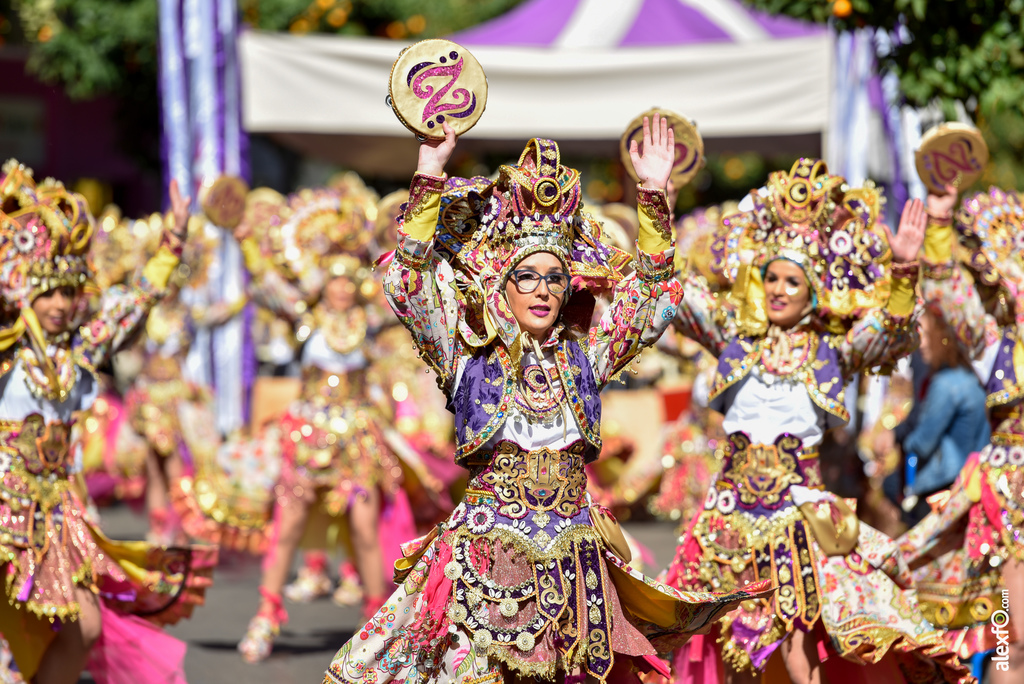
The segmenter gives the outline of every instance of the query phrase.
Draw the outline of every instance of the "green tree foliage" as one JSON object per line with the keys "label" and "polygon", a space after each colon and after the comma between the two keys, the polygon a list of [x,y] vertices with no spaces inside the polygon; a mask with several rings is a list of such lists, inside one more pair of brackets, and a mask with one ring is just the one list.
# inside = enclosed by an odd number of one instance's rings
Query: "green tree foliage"
{"label": "green tree foliage", "polygon": [[[24,35],[33,44],[28,67],[44,80],[62,84],[69,95],[76,98],[87,98],[104,92],[134,91],[139,84],[134,79],[152,78],[156,71],[157,57],[156,29],[157,25],[157,6],[155,0],[20,0],[13,3],[21,19]],[[155,93],[155,84],[150,90]]]}
{"label": "green tree foliage", "polygon": [[[158,86],[158,0],[0,0],[0,22],[13,21],[15,31],[2,31],[22,37],[30,45],[29,69],[44,81],[61,85],[72,98],[85,99],[106,95],[116,98],[119,103],[118,131],[124,148],[149,168],[158,168],[159,113]],[[324,32],[415,39],[446,35],[493,18],[518,4],[520,0],[237,0],[243,22],[258,29],[299,33]]]}
{"label": "green tree foliage", "polygon": [[902,91],[910,105],[924,105],[938,101],[951,113],[954,101],[977,105],[982,112],[993,112],[1006,107],[1018,107],[1024,96],[1024,0],[891,0],[885,3],[874,0],[745,0],[749,5],[764,11],[820,22],[832,21],[840,31],[869,26],[893,32],[897,40],[892,52],[881,59],[881,66],[899,76]]}
{"label": "green tree foliage", "polygon": [[[133,89],[135,79],[150,79],[154,93],[158,64],[158,12],[156,0],[11,0],[26,38],[31,45],[30,68],[46,82],[61,83],[71,97],[87,98],[106,93],[120,94],[126,89]],[[442,36],[472,26],[501,14],[522,0],[305,0],[238,0],[243,20],[256,28],[273,31],[318,32],[381,36],[402,39]]]}
{"label": "green tree foliage", "polygon": [[995,184],[1008,188],[1024,188],[1024,21],[1024,0],[827,0],[743,0],[757,9],[823,23],[831,21],[838,30],[851,30],[867,26],[887,30],[896,38],[893,50],[880,59],[880,67],[896,75],[907,103],[917,106],[940,103],[949,118],[953,118],[955,102],[959,101],[971,110],[990,147],[991,162],[980,184]]}

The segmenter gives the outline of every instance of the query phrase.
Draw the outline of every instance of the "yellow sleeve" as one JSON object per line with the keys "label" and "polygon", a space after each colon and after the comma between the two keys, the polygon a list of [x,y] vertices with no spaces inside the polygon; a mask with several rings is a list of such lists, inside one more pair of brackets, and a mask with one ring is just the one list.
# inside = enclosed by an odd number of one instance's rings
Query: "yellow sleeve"
{"label": "yellow sleeve", "polygon": [[638,185],[638,208],[639,228],[637,244],[639,250],[648,254],[656,254],[664,252],[673,246],[671,222],[671,214],[667,201],[666,193],[662,190],[652,190]]}
{"label": "yellow sleeve", "polygon": [[146,264],[143,269],[142,276],[157,290],[163,290],[165,289],[174,270],[180,262],[179,257],[175,255],[167,245],[162,245],[158,251]]}
{"label": "yellow sleeve", "polygon": [[952,220],[935,219],[929,216],[924,241],[924,252],[925,260],[931,264],[944,264],[952,261],[953,237]]}
{"label": "yellow sleeve", "polygon": [[417,173],[414,177],[410,187],[410,195],[400,232],[417,241],[427,243],[432,241],[436,230],[441,198],[444,188],[445,178],[432,176]]}
{"label": "yellow sleeve", "polygon": [[267,268],[266,260],[261,253],[260,248],[255,239],[251,238],[246,238],[239,243],[247,270],[253,275],[258,275],[264,273]]}
{"label": "yellow sleeve", "polygon": [[916,286],[918,265],[916,261],[905,264],[894,264],[893,270],[891,294],[886,308],[893,316],[908,317],[912,313],[916,304]]}

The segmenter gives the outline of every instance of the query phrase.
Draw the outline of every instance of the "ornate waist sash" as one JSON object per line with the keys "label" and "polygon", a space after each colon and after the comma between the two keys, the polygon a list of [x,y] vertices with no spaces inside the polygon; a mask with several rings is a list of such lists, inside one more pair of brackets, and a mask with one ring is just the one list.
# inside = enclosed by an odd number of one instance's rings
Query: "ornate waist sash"
{"label": "ornate waist sash", "polygon": [[[27,472],[39,476],[51,476],[61,479],[66,479],[71,461],[70,437],[71,425],[63,422],[46,423],[40,414],[32,414],[22,421],[0,421],[0,453],[5,453],[9,456],[19,455]],[[10,470],[10,463],[0,463],[0,470],[5,472]]]}
{"label": "ornate waist sash", "polygon": [[762,508],[771,510],[779,508],[791,498],[787,496],[790,485],[797,485],[812,489],[823,489],[817,448],[804,448],[800,439],[788,434],[780,435],[773,444],[752,444],[746,433],[733,433],[728,437],[722,471],[718,481],[719,490],[733,489],[735,493],[734,505],[746,509]]}
{"label": "ornate waist sash", "polygon": [[552,514],[566,519],[578,515],[585,502],[587,480],[584,468],[585,441],[579,440],[559,450],[546,448],[527,450],[510,441],[502,441],[496,445],[487,464],[477,462],[466,494],[493,498],[499,514],[515,519],[522,519],[532,512],[534,521],[543,526]]}

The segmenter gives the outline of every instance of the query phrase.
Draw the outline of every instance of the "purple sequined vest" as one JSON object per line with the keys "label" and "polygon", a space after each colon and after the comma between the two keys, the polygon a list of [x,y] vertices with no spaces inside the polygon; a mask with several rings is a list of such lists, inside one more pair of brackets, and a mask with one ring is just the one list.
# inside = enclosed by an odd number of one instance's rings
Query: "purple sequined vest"
{"label": "purple sequined vest", "polygon": [[992,369],[985,387],[989,407],[1015,403],[1024,393],[1021,387],[1021,379],[1016,377],[1014,361],[1014,350],[1016,343],[1016,330],[1012,327],[1005,327],[1003,333]]}
{"label": "purple sequined vest", "polygon": [[[804,381],[812,401],[828,415],[827,426],[831,428],[849,422],[849,414],[844,403],[844,391],[845,383],[837,350],[829,342],[830,334],[818,334],[815,361],[804,374]],[[709,394],[710,408],[724,414],[732,403],[736,394],[758,361],[759,352],[756,348],[756,337],[735,338],[720,355],[717,373]]]}
{"label": "purple sequined vest", "polygon": [[[504,423],[515,394],[518,374],[508,351],[502,345],[493,345],[466,360],[458,388],[449,401],[449,408],[455,415],[456,445],[456,463],[467,466],[472,456],[481,450]],[[560,340],[555,352],[555,360],[568,403],[587,447],[584,457],[586,463],[595,460],[601,448],[600,426],[601,416],[601,402],[597,381],[585,351],[578,341],[572,340]]]}

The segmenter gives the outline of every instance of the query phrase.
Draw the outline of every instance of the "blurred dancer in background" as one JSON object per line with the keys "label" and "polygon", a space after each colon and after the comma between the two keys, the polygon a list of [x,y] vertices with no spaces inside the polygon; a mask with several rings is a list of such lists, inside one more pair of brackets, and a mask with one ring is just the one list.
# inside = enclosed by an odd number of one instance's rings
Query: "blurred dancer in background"
{"label": "blurred dancer in background", "polygon": [[[1024,207],[1018,194],[994,188],[964,198],[955,217],[957,189],[950,185],[945,195],[929,195],[923,293],[926,300],[942,314],[962,352],[976,359],[975,368],[983,378],[991,415],[991,443],[970,457],[948,493],[931,498],[935,510],[900,540],[903,553],[914,572],[925,615],[945,630],[948,643],[964,658],[995,648],[1000,642],[996,627],[1011,641],[990,668],[990,681],[996,684],[1017,683],[1024,677],[1024,642],[1019,631],[1024,608],[1024,410],[1022,403],[1024,372],[1020,326],[1024,318],[1024,251],[1019,247],[1024,236]],[[962,259],[953,257],[958,235]]]}
{"label": "blurred dancer in background", "polygon": [[174,183],[170,188],[175,225],[164,233],[162,246],[130,286],[114,287],[100,294],[98,311],[87,311],[83,292],[92,277],[86,257],[94,225],[83,200],[50,178],[36,187],[29,170],[12,160],[5,164],[0,182],[4,211],[0,216],[0,283],[6,319],[0,337],[3,375],[0,379],[0,474],[0,548],[3,552],[7,601],[0,601],[0,631],[10,644],[16,666],[24,678],[41,684],[76,682],[86,662],[98,683],[133,676],[142,681],[180,681],[185,645],[154,628],[187,617],[202,600],[217,555],[215,548],[162,548],[108,540],[86,514],[84,496],[71,479],[77,469],[68,443],[74,413],[88,407],[95,396],[93,373],[133,333],[165,290],[181,253],[188,217],[188,200],[181,198]]}

